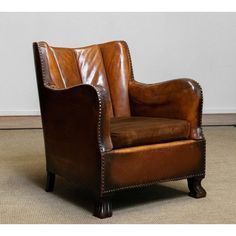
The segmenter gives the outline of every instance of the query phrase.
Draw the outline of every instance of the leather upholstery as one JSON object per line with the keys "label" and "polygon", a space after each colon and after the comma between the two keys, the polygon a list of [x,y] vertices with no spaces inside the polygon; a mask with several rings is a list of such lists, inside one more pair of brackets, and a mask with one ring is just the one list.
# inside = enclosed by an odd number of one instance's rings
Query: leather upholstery
{"label": "leather upholstery", "polygon": [[191,126],[190,137],[194,139],[203,139],[203,136],[201,126],[202,102],[203,104],[202,95],[202,91],[200,85],[196,81],[189,79],[177,79],[154,84],[144,84],[131,80],[129,86],[129,91],[131,106],[131,112],[132,116],[143,116],[160,117],[178,119],[187,120]]}
{"label": "leather upholstery", "polygon": [[137,146],[141,145],[159,143],[186,139],[189,137],[190,127],[189,123],[185,120],[169,119],[162,118],[144,117],[121,117],[117,118],[111,118],[111,137],[114,148],[120,148],[124,147]]}
{"label": "leather upholstery", "polygon": [[42,63],[43,63],[44,69],[47,72],[44,81],[45,85],[51,87],[58,89],[69,88],[81,84],[99,85],[105,88],[108,93],[110,107],[111,117],[130,116],[130,111],[128,89],[128,82],[131,78],[131,70],[128,57],[127,49],[122,41],[114,42],[80,48],[63,48],[51,47],[45,42],[39,42],[38,45],[40,50]]}
{"label": "leather upholstery", "polygon": [[113,42],[101,44],[99,45],[101,49],[103,57],[103,61],[105,66],[109,85],[113,107],[114,117],[130,116],[130,109],[128,89],[128,83],[132,75],[131,70],[131,66],[129,60],[128,48],[126,46],[125,42],[121,41]]}
{"label": "leather upholstery", "polygon": [[[130,54],[127,44],[122,41],[116,41],[80,48],[58,48],[49,46],[44,42],[34,43],[34,54],[45,143],[46,161],[47,172],[58,174],[75,183],[83,186],[92,191],[96,199],[105,199],[109,193],[123,189],[145,186],[158,182],[188,178],[191,194],[201,198],[206,193],[199,186],[200,181],[205,175],[205,141],[201,127],[202,105],[203,100],[201,88],[195,80],[185,79],[173,80],[155,84],[143,84],[134,80]],[[106,205],[102,205],[106,210],[110,208]],[[98,208],[102,212],[103,208]],[[101,200],[101,204],[105,203]]]}
{"label": "leather upholstery", "polygon": [[127,148],[117,149],[110,152],[106,153],[104,158],[105,164],[104,163],[105,168],[104,179],[105,192],[111,192],[128,188],[140,187],[164,181],[176,180],[196,176],[204,176],[205,167],[204,146],[204,141],[187,140],[185,141],[178,141],[167,143],[147,145]]}

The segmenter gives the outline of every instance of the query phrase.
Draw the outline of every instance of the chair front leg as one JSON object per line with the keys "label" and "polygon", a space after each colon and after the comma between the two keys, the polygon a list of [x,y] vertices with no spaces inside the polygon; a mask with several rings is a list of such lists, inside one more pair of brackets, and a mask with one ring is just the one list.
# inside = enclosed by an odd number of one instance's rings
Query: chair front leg
{"label": "chair front leg", "polygon": [[191,177],[193,178],[188,178],[187,181],[188,181],[188,185],[190,192],[189,191],[189,196],[196,198],[201,198],[206,197],[206,193],[205,189],[201,186],[201,182],[203,178],[204,177]]}
{"label": "chair front leg", "polygon": [[96,200],[95,203],[94,209],[94,213],[93,215],[101,219],[107,218],[112,216],[112,204],[111,197],[105,196],[107,197],[102,197]]}

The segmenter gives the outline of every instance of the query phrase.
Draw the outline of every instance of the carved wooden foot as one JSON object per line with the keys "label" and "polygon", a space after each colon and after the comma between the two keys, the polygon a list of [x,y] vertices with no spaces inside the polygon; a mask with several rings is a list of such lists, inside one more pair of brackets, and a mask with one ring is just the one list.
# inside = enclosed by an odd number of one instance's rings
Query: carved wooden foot
{"label": "carved wooden foot", "polygon": [[107,218],[112,216],[112,203],[110,199],[106,198],[102,198],[100,199],[95,202],[94,215],[95,216],[101,219]]}
{"label": "carved wooden foot", "polygon": [[203,178],[201,177],[192,177],[194,178],[189,178],[187,179],[188,183],[189,191],[190,189],[189,196],[196,198],[201,198],[206,197],[206,193],[205,189],[201,186],[201,182]]}
{"label": "carved wooden foot", "polygon": [[47,177],[46,186],[45,188],[46,192],[52,192],[54,188],[55,180],[55,174],[48,171],[47,172]]}

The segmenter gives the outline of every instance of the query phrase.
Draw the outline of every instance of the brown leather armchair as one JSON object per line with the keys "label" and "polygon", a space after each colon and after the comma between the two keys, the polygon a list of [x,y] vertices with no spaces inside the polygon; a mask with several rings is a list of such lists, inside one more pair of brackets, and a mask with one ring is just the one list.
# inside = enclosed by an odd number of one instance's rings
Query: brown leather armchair
{"label": "brown leather armchair", "polygon": [[111,197],[113,193],[125,189],[144,187],[164,181],[187,179],[190,191],[189,195],[196,198],[206,197],[206,193],[201,185],[201,181],[205,176],[205,141],[201,127],[202,105],[202,90],[198,83],[190,79],[178,79],[155,84],[143,84],[134,80],[130,55],[126,41],[116,41],[80,48],[58,48],[49,46],[45,41],[33,44],[44,136],[45,143],[47,179],[46,191],[52,191],[54,186],[55,174],[63,177],[70,181],[85,187],[93,194],[95,201],[94,215],[100,218],[110,217],[112,213]]}

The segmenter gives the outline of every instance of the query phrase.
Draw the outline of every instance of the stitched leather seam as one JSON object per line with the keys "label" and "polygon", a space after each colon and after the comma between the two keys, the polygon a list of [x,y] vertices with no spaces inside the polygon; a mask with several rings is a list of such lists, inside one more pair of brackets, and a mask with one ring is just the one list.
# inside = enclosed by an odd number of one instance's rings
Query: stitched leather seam
{"label": "stitched leather seam", "polygon": [[45,78],[45,69],[43,61],[42,57],[43,59],[43,53],[41,49],[41,43],[36,43],[38,44],[38,48],[40,57],[41,68],[42,74],[42,78],[45,86],[49,86],[50,85],[46,83]]}
{"label": "stitched leather seam", "polygon": [[198,85],[200,89],[201,97],[200,111],[199,114],[199,127],[203,126],[202,125],[202,116],[203,102],[203,93],[201,85],[196,81],[195,81]]}
{"label": "stitched leather seam", "polygon": [[101,126],[102,124],[101,125],[102,121],[102,102],[101,93],[97,87],[95,86],[91,86],[96,90],[98,98],[99,104],[99,112],[98,116],[99,114],[98,121],[98,142],[100,151],[103,152],[105,151],[105,149],[103,145],[102,138]]}
{"label": "stitched leather seam", "polygon": [[200,173],[202,174],[196,174],[180,177],[167,179],[154,181],[149,183],[141,184],[132,185],[123,187],[117,188],[106,190],[102,193],[108,193],[117,191],[127,189],[134,188],[145,187],[159,183],[163,182],[174,181],[184,179],[190,178],[194,177],[205,176],[205,173]]}
{"label": "stitched leather seam", "polygon": [[206,167],[206,141],[204,137],[203,144],[203,154],[204,162],[203,166],[204,164],[203,169],[204,173],[205,173]]}
{"label": "stitched leather seam", "polygon": [[198,86],[200,89],[201,99],[200,110],[198,114],[199,126],[197,126],[201,129],[201,133],[203,137],[203,139],[205,139],[204,136],[202,129],[202,116],[203,102],[203,91],[201,85],[196,81],[195,81]]}
{"label": "stitched leather seam", "polygon": [[201,132],[203,139],[203,156],[204,160],[203,169],[205,175],[206,165],[206,140],[204,136],[204,134],[202,130],[202,117],[203,101],[203,91],[201,85],[196,81],[195,81],[199,87],[200,88],[201,98],[200,111],[198,115],[199,115],[198,120],[199,118],[199,126],[201,130]]}

